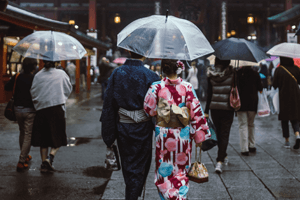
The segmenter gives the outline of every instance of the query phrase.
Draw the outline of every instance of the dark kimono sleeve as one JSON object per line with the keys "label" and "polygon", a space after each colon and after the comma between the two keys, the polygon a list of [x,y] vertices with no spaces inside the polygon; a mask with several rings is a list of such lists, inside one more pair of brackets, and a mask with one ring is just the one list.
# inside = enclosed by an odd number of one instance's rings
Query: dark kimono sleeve
{"label": "dark kimono sleeve", "polygon": [[118,132],[117,134],[117,129],[118,113],[119,107],[114,97],[115,83],[116,75],[117,77],[116,72],[118,70],[115,70],[110,77],[108,81],[108,85],[106,89],[102,113],[100,120],[102,123],[102,136],[103,140],[108,147],[110,147],[114,142],[117,138]]}

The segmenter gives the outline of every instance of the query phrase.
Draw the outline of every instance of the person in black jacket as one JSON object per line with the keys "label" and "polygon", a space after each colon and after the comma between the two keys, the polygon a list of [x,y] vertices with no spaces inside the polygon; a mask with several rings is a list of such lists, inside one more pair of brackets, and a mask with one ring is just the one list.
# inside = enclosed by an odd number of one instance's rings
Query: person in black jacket
{"label": "person in black jacket", "polygon": [[241,108],[238,110],[237,115],[239,124],[240,144],[242,155],[248,156],[249,152],[256,152],[255,143],[255,132],[254,119],[257,111],[258,101],[258,91],[262,91],[263,88],[259,73],[253,70],[251,66],[245,66],[237,71],[237,76],[238,88],[241,104]]}
{"label": "person in black jacket", "polygon": [[[10,81],[5,85],[5,91],[13,91],[14,85],[15,87],[14,98],[15,112],[20,131],[19,142],[21,152],[19,157],[19,161],[17,165],[17,171],[24,171],[28,166],[28,161],[30,161],[32,157],[29,155],[31,144],[31,138],[33,123],[35,115],[35,111],[30,92],[30,90],[34,76],[33,73],[37,65],[37,60],[30,58],[25,58],[23,62],[23,72],[18,75],[17,80],[16,75],[12,77]],[[15,86],[15,79],[17,84]]]}
{"label": "person in black jacket", "polygon": [[279,97],[280,109],[278,117],[281,121],[283,136],[285,138],[285,142],[284,147],[286,148],[290,148],[289,137],[289,127],[288,123],[290,120],[296,137],[296,143],[293,149],[299,149],[300,143],[299,129],[300,113],[300,91],[298,85],[300,82],[300,69],[294,65],[294,62],[292,58],[280,57],[280,61],[281,65],[280,67],[276,68],[274,76],[273,85],[274,89],[279,88]]}
{"label": "person in black jacket", "polygon": [[218,151],[217,164],[215,170],[218,173],[222,173],[222,168],[223,162],[226,166],[228,162],[227,153],[226,153],[229,140],[230,130],[233,120],[234,116],[234,112],[233,108],[229,105],[230,91],[232,86],[234,70],[230,65],[230,60],[221,60],[216,57],[215,62],[215,66],[207,68],[208,86],[208,93],[206,106],[205,111],[205,115],[207,118],[210,110],[211,117],[214,124],[216,128],[216,132],[218,143]]}

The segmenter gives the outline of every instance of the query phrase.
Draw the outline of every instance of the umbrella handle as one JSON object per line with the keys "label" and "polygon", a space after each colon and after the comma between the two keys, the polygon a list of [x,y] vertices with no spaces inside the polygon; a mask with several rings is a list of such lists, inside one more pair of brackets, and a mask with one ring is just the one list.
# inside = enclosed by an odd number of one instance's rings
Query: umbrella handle
{"label": "umbrella handle", "polygon": [[167,8],[166,15],[166,19],[165,24],[167,22],[168,14],[168,13],[169,12]]}

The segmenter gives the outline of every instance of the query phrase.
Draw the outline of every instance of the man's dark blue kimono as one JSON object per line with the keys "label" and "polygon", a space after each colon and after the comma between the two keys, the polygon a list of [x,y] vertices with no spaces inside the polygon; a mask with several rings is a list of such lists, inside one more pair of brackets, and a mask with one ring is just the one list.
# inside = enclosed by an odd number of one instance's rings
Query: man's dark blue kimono
{"label": "man's dark blue kimono", "polygon": [[149,171],[152,155],[152,138],[154,127],[154,125],[151,120],[149,121],[138,123],[123,123],[119,122],[119,118],[118,111],[120,107],[130,111],[139,110],[143,109],[144,98],[151,84],[156,81],[160,80],[159,76],[150,70],[145,68],[142,61],[133,59],[127,59],[124,65],[114,70],[109,79],[107,88],[105,95],[103,109],[100,121],[102,122],[102,137],[107,146],[111,146],[117,138],[117,142],[121,159],[122,170],[126,186],[126,200],[137,200],[141,193]]}

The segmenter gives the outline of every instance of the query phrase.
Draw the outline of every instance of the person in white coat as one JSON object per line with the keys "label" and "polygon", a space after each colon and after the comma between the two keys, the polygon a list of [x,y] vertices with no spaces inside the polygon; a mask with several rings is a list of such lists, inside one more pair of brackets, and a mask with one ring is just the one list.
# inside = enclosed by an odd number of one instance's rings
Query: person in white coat
{"label": "person in white coat", "polygon": [[[48,61],[44,61],[45,64],[43,69],[36,74],[33,80],[30,92],[31,92],[32,99],[36,112],[36,116],[33,125],[31,145],[36,147],[40,147],[41,158],[42,158],[41,172],[55,171],[52,165],[54,157],[61,146],[66,146],[67,144],[65,113],[66,111],[65,104],[72,90],[72,86],[68,75],[63,70],[55,69],[55,62]],[[48,156],[48,148],[52,148]]]}
{"label": "person in white coat", "polygon": [[192,68],[189,69],[188,78],[187,76],[186,81],[190,82],[192,85],[195,91],[198,98],[200,98],[199,92],[199,88],[198,86],[199,84],[197,76],[198,72],[198,69],[196,67],[196,63],[194,62],[192,62]]}

